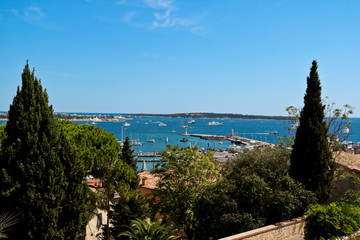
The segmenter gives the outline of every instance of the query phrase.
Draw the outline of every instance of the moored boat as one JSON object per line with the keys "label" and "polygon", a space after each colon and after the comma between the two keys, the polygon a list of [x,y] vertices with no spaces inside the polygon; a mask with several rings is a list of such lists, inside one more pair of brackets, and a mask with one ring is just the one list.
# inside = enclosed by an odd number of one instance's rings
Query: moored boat
{"label": "moored boat", "polygon": [[213,121],[210,122],[206,124],[209,126],[215,126],[222,125],[224,124],[219,122]]}

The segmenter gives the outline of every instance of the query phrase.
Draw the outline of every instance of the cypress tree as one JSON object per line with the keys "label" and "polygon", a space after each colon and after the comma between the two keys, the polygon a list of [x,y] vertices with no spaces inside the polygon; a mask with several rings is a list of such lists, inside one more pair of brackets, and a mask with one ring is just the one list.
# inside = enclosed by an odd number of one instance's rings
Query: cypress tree
{"label": "cypress tree", "polygon": [[324,119],[324,111],[325,107],[322,103],[321,96],[321,88],[320,81],[317,70],[317,62],[314,60],[311,67],[310,74],[307,78],[307,86],[306,93],[304,97],[304,106],[300,113],[300,125],[297,130],[291,155],[290,175],[295,179],[304,184],[306,189],[310,190],[315,193],[318,198],[321,202],[325,201],[330,195],[332,181],[334,177],[335,164],[329,145],[327,138],[328,136],[328,126]]}
{"label": "cypress tree", "polygon": [[19,214],[19,224],[15,225],[9,235],[11,239],[74,239],[84,226],[85,218],[84,212],[87,207],[85,203],[88,189],[82,183],[84,175],[83,167],[76,162],[74,152],[57,125],[53,115],[53,107],[49,106],[47,92],[42,88],[41,83],[30,70],[27,61],[22,76],[22,88],[19,87],[8,112],[8,120],[5,130],[7,136],[1,147],[0,170],[0,201],[4,209]]}
{"label": "cypress tree", "polygon": [[123,161],[134,169],[134,171],[137,171],[137,161],[134,157],[133,152],[134,154],[134,150],[130,148],[132,147],[131,146],[130,141],[128,136],[127,136],[122,147],[121,157],[120,157]]}
{"label": "cypress tree", "polygon": [[126,231],[127,229],[125,226],[130,224],[131,220],[135,218],[143,218],[147,215],[147,211],[146,202],[143,196],[137,190],[139,183],[139,178],[137,174],[137,161],[134,156],[134,151],[131,147],[129,137],[126,137],[121,151],[120,160],[121,160],[130,167],[130,170],[133,176],[128,182],[130,188],[128,192],[123,191],[118,193],[119,197],[118,201],[113,204],[110,216],[110,222],[112,226],[110,228],[111,235],[116,239],[123,240],[130,239],[126,236],[117,236],[122,232]]}

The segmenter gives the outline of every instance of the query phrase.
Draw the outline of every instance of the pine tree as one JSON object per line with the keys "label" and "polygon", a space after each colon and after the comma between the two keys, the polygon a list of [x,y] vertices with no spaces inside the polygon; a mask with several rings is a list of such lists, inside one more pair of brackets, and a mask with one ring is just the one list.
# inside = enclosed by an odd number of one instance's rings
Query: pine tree
{"label": "pine tree", "polygon": [[317,62],[314,60],[311,67],[310,74],[307,78],[307,86],[306,93],[304,97],[304,107],[301,111],[300,116],[300,125],[297,130],[292,152],[291,157],[290,175],[295,179],[304,184],[307,189],[315,193],[318,198],[321,202],[325,201],[330,195],[332,181],[334,177],[335,164],[329,145],[327,138],[328,136],[328,127],[324,119],[324,111],[325,107],[322,103],[321,94],[321,87],[317,69]]}
{"label": "pine tree", "polygon": [[[134,151],[131,147],[129,137],[126,137],[126,138],[122,147],[120,158],[122,160],[135,171],[135,174],[137,171],[137,161],[133,155]],[[129,183],[131,188],[132,189],[136,190],[139,184],[139,179],[136,174],[136,178],[135,178]]]}
{"label": "pine tree", "polygon": [[147,214],[147,209],[145,200],[143,196],[137,190],[139,183],[139,178],[136,173],[137,169],[137,161],[133,155],[134,151],[131,147],[129,137],[126,137],[121,151],[120,160],[121,160],[130,167],[133,174],[133,178],[129,180],[129,185],[130,189],[126,193],[125,191],[119,192],[119,198],[117,202],[113,204],[110,216],[110,222],[112,226],[110,229],[111,235],[116,239],[128,239],[128,236],[117,236],[122,232],[126,230],[125,225],[129,225],[131,220],[135,218],[144,218]]}
{"label": "pine tree", "polygon": [[137,161],[134,157],[133,152],[134,154],[134,150],[130,148],[132,147],[131,146],[130,141],[128,136],[127,136],[122,147],[122,151],[121,156],[120,158],[125,161],[125,163],[132,167],[135,170],[133,171],[137,171]]}
{"label": "pine tree", "polygon": [[18,87],[16,96],[10,106],[8,120],[5,130],[7,136],[2,145],[0,164],[0,201],[4,210],[19,214],[19,224],[15,225],[9,234],[11,239],[74,239],[84,226],[86,216],[85,212],[88,207],[85,204],[88,189],[82,183],[84,175],[83,167],[76,162],[74,152],[57,125],[53,115],[52,106],[48,104],[48,95],[42,88],[41,83],[30,70],[27,61],[22,76],[22,88]]}

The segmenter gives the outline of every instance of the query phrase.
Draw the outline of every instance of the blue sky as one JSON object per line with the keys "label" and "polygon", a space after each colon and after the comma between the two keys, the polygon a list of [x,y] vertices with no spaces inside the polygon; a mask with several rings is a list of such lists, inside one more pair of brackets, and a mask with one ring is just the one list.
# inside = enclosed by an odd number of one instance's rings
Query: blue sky
{"label": "blue sky", "polygon": [[360,80],[360,0],[340,0],[280,0],[276,1],[264,0],[122,0],[66,0],[62,1],[0,0],[0,111],[7,111],[21,81],[21,74],[27,58],[31,67],[35,67],[35,73],[49,93],[50,102],[57,112],[166,113],[189,112],[212,112],[269,115],[286,115],[285,108],[291,105],[301,108],[312,60],[317,59],[323,90],[322,94],[340,106],[347,103],[355,107],[355,116],[360,116]]}

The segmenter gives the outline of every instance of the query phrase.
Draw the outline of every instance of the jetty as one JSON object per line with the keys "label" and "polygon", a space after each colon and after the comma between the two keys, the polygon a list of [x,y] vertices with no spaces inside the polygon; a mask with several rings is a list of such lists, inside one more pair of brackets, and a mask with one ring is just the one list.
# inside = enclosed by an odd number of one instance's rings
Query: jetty
{"label": "jetty", "polygon": [[240,145],[274,145],[267,142],[256,140],[238,136],[233,135],[233,131],[231,135],[223,136],[224,135],[219,135],[199,134],[190,134],[186,132],[185,134],[182,134],[183,136],[198,137],[202,139],[216,141],[229,141],[235,144]]}
{"label": "jetty", "polygon": [[135,155],[137,155],[137,157],[142,158],[152,158],[161,157],[161,154],[157,152],[139,152]]}

